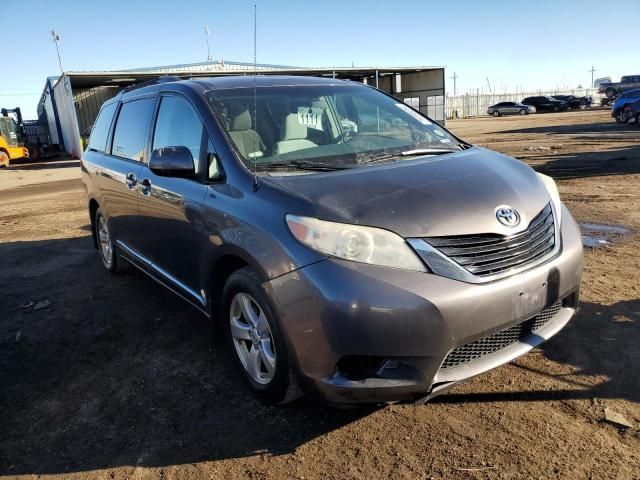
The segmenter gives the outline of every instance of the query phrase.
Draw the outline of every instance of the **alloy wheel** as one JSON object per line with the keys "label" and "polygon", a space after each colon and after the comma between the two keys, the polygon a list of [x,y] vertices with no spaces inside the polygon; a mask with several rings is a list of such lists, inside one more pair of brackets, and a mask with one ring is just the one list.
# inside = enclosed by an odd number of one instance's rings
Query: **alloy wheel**
{"label": "alloy wheel", "polygon": [[113,248],[106,220],[104,216],[100,216],[98,220],[98,236],[99,244],[102,256],[104,261],[107,266],[111,265],[113,258]]}
{"label": "alloy wheel", "polygon": [[258,384],[265,385],[272,381],[275,374],[277,358],[272,332],[265,314],[256,301],[249,295],[245,293],[237,293],[232,299],[230,307],[230,325],[232,338],[235,349],[242,365],[250,378]]}

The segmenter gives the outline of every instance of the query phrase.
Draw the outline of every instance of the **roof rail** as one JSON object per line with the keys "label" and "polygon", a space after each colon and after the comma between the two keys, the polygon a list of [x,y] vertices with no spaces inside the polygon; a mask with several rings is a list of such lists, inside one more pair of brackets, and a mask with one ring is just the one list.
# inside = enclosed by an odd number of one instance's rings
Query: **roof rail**
{"label": "roof rail", "polygon": [[119,94],[125,93],[141,88],[148,86],[166,83],[179,81],[183,80],[179,77],[175,76],[171,76],[165,75],[166,76],[161,76],[156,79],[154,79],[142,82],[143,83],[134,84],[124,88]]}

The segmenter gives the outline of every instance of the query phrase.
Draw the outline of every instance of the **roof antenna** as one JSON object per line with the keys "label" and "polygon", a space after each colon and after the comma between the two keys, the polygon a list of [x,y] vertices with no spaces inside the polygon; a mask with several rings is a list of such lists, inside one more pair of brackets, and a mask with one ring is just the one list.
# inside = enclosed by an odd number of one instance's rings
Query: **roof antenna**
{"label": "roof antenna", "polygon": [[257,153],[259,150],[257,128],[257,93],[256,86],[257,64],[257,7],[254,3],[254,39],[253,37],[254,43],[253,48],[254,52],[253,87],[253,98],[254,102],[253,115],[253,128],[256,133],[257,134],[253,136],[254,140],[253,166],[254,182],[254,189],[257,190],[259,186],[257,172]]}

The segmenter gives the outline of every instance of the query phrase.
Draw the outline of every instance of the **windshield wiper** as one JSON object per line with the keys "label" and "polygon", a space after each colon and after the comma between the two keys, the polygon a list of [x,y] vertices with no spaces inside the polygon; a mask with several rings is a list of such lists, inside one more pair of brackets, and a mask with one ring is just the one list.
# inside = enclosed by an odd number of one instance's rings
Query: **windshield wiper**
{"label": "windshield wiper", "polygon": [[428,155],[438,155],[452,153],[456,152],[458,150],[448,149],[420,148],[421,149],[416,149],[399,152],[390,153],[386,153],[378,155],[373,155],[368,158],[363,159],[358,161],[358,163],[371,163],[383,161],[389,159],[401,157]]}
{"label": "windshield wiper", "polygon": [[424,148],[416,149],[404,151],[399,154],[402,156],[408,156],[427,155],[431,154],[436,155],[441,154],[452,153],[456,151],[451,149],[440,149]]}
{"label": "windshield wiper", "polygon": [[263,163],[259,163],[256,165],[258,169],[294,169],[314,171],[333,171],[346,169],[351,167],[344,165],[334,165],[323,163],[298,160],[292,160],[290,161],[276,161]]}

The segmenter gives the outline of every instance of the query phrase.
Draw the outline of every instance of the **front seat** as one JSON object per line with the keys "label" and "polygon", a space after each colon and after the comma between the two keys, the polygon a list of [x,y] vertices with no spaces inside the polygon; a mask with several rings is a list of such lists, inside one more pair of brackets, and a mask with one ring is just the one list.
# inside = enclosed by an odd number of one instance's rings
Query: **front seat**
{"label": "front seat", "polygon": [[287,116],[285,120],[285,124],[283,140],[276,143],[276,154],[282,154],[294,151],[315,147],[319,145],[307,139],[308,131],[307,127],[299,123],[297,112]]}
{"label": "front seat", "polygon": [[230,136],[240,153],[246,158],[251,158],[260,157],[265,149],[264,143],[258,133],[252,129],[252,119],[249,111],[245,110],[233,119],[229,131]]}

